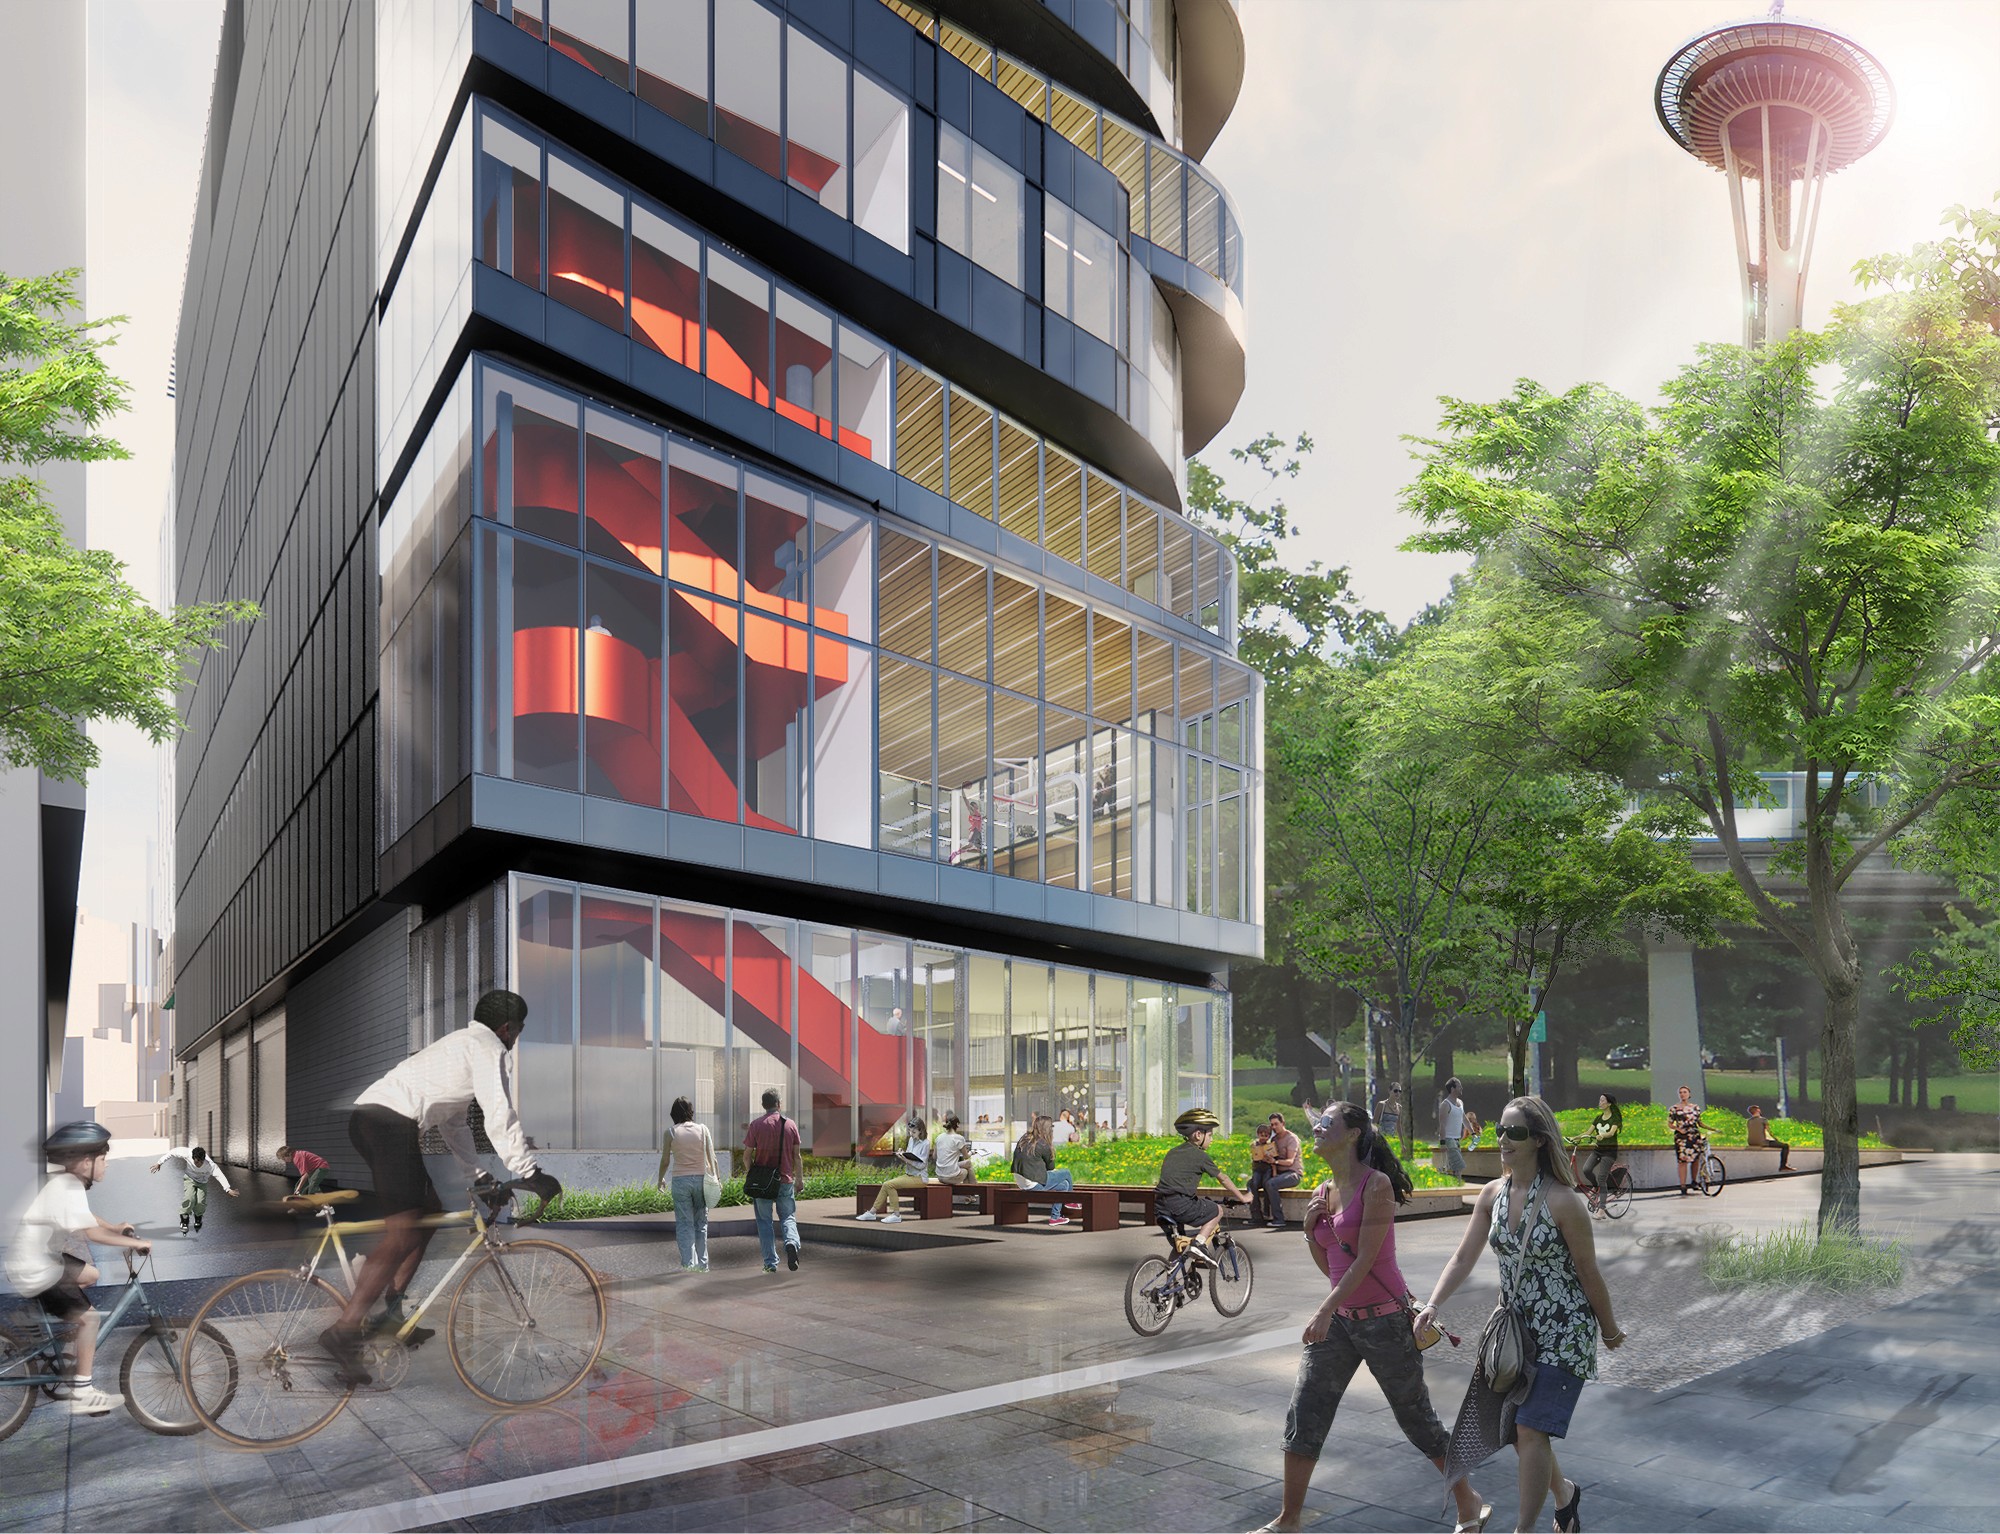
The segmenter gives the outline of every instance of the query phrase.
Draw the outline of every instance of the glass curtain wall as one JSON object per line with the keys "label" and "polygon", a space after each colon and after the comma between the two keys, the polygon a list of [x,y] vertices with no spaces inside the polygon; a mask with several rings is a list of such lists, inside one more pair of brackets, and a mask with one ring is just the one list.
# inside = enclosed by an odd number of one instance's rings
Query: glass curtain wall
{"label": "glass curtain wall", "polygon": [[812,1155],[887,1155],[909,1114],[959,1113],[973,1141],[1009,1150],[1034,1113],[1070,1111],[1083,1136],[1167,1132],[1180,1106],[1224,1105],[1219,1064],[1229,1058],[1228,994],[919,943],[879,931],[815,924],[519,875],[418,929],[412,953],[439,953],[446,932],[468,933],[473,917],[503,911],[512,945],[506,969],[532,1009],[517,1069],[525,1131],[543,1148],[638,1151],[658,1146],[675,1097],[687,1096],[723,1151],[737,1145],[766,1088],[776,1090]]}

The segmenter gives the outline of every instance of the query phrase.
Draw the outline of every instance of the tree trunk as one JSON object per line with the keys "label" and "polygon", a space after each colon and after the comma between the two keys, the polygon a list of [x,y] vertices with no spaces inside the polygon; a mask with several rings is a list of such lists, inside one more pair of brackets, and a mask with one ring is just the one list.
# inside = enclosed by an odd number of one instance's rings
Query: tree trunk
{"label": "tree trunk", "polygon": [[1455,1074],[1455,1053],[1449,1026],[1432,1045],[1433,1081],[1435,1091],[1438,1096],[1443,1097],[1445,1082]]}
{"label": "tree trunk", "polygon": [[1510,1067],[1509,1097],[1526,1096],[1526,1059],[1530,1026],[1526,1023],[1517,1023],[1510,1022],[1508,1026]]}
{"label": "tree trunk", "polygon": [[1809,1042],[1801,1039],[1797,1053],[1798,1079],[1795,1108],[1803,1107],[1809,1103],[1808,1078]]}
{"label": "tree trunk", "polygon": [[1928,1042],[1925,1032],[1920,1030],[1915,1035],[1916,1105],[1919,1109],[1928,1108]]}
{"label": "tree trunk", "polygon": [[1826,1003],[1822,1036],[1822,1184],[1818,1222],[1822,1234],[1837,1228],[1852,1233],[1859,1229],[1858,1105],[1856,1095],[1855,1031],[1858,1023],[1861,975],[1857,963],[1852,974],[1832,976],[1822,980]]}

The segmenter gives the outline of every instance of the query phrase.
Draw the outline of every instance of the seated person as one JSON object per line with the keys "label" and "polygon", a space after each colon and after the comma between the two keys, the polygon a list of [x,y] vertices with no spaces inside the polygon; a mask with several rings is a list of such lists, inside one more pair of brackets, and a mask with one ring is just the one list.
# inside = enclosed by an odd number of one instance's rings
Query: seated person
{"label": "seated person", "polygon": [[92,1212],[86,1195],[106,1174],[110,1133],[97,1123],[86,1121],[60,1126],[44,1141],[44,1159],[58,1167],[27,1208],[5,1263],[8,1278],[24,1297],[34,1299],[59,1328],[72,1325],[70,1415],[100,1416],[125,1403],[124,1395],[97,1389],[92,1376],[101,1317],[83,1292],[101,1276],[92,1261],[90,1242],[150,1252],[150,1242],[133,1237],[133,1225],[108,1226]]}
{"label": "seated person", "polygon": [[963,1134],[959,1116],[949,1111],[944,1117],[942,1131],[932,1140],[932,1151],[937,1179],[942,1183],[969,1184],[975,1181],[975,1170],[969,1142]]}
{"label": "seated person", "polygon": [[[1029,1191],[1047,1191],[1066,1192],[1073,1188],[1073,1178],[1068,1169],[1055,1167],[1050,1115],[1036,1113],[1028,1130],[1017,1143],[1013,1154],[1012,1165],[1016,1186]],[[1081,1205],[1059,1203],[1052,1206],[1048,1224],[1059,1226],[1068,1224],[1067,1211],[1081,1211]]]}
{"label": "seated person", "polygon": [[1198,1262],[1211,1267],[1218,1266],[1209,1245],[1221,1219],[1219,1204],[1200,1195],[1200,1182],[1204,1175],[1218,1179],[1233,1201],[1247,1203],[1249,1199],[1214,1162],[1206,1149],[1221,1123],[1212,1109],[1197,1107],[1184,1110],[1175,1120],[1175,1130],[1183,1136],[1182,1143],[1169,1150],[1163,1160],[1156,1188],[1156,1212],[1187,1226],[1199,1226],[1190,1250]]}
{"label": "seated person", "polygon": [[1746,1143],[1751,1148],[1775,1146],[1780,1150],[1780,1172],[1788,1170],[1790,1144],[1769,1133],[1769,1121],[1764,1118],[1758,1105],[1751,1105],[1746,1123]]}
{"label": "seated person", "polygon": [[1302,1143],[1287,1127],[1282,1113],[1274,1112],[1269,1118],[1271,1161],[1266,1183],[1267,1222],[1271,1229],[1283,1229],[1285,1222],[1281,1196],[1284,1190],[1299,1185],[1303,1169]]}
{"label": "seated person", "polygon": [[1272,1145],[1269,1123],[1258,1127],[1255,1132],[1251,1154],[1252,1165],[1249,1183],[1251,1220],[1258,1222],[1268,1221],[1270,1205],[1266,1190],[1271,1173]]}
{"label": "seated person", "polygon": [[921,1117],[912,1120],[904,1149],[899,1154],[899,1174],[890,1177],[880,1185],[871,1208],[856,1215],[860,1221],[877,1220],[892,1223],[901,1221],[899,1191],[906,1188],[919,1188],[925,1185],[931,1154],[927,1126]]}

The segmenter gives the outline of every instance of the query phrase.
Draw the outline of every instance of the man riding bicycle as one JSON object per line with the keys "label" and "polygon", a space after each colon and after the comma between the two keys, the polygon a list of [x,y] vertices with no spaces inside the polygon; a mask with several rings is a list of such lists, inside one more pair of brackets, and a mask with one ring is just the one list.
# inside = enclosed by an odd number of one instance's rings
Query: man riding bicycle
{"label": "man riding bicycle", "polygon": [[[479,1103],[489,1138],[508,1169],[544,1202],[560,1196],[560,1182],[542,1171],[529,1150],[513,1105],[509,1081],[509,1055],[523,1032],[528,1011],[526,999],[508,990],[490,990],[478,1000],[472,1023],[417,1052],[359,1094],[348,1124],[351,1142],[369,1166],[386,1224],[382,1243],[362,1267],[340,1320],[320,1336],[347,1382],[362,1386],[372,1381],[359,1352],[368,1308],[379,1295],[386,1304],[375,1325],[392,1331],[404,1325],[402,1301],[435,1228],[422,1222],[444,1209],[423,1160],[421,1141],[425,1129],[437,1128],[454,1158],[474,1178],[475,1186],[498,1186],[479,1163],[468,1117],[472,1102]],[[431,1335],[426,1328],[412,1328],[408,1339],[413,1344]]]}
{"label": "man riding bicycle", "polygon": [[1220,1224],[1221,1215],[1218,1203],[1200,1195],[1200,1182],[1204,1175],[1217,1178],[1235,1202],[1249,1203],[1249,1199],[1214,1162],[1206,1149],[1221,1123],[1215,1112],[1204,1107],[1186,1109],[1176,1118],[1174,1127],[1184,1141],[1167,1152],[1162,1162],[1156,1190],[1156,1211],[1184,1225],[1200,1226],[1190,1249],[1196,1261],[1211,1268],[1218,1265],[1209,1244]]}

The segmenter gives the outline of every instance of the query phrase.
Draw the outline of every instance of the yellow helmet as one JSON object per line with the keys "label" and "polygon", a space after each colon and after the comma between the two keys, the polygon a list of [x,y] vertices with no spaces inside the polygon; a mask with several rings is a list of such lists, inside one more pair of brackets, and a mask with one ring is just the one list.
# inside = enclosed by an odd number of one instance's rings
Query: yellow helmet
{"label": "yellow helmet", "polygon": [[1194,1107],[1183,1111],[1174,1122],[1175,1130],[1185,1137],[1202,1130],[1215,1131],[1221,1127],[1220,1119],[1212,1110],[1205,1107]]}

